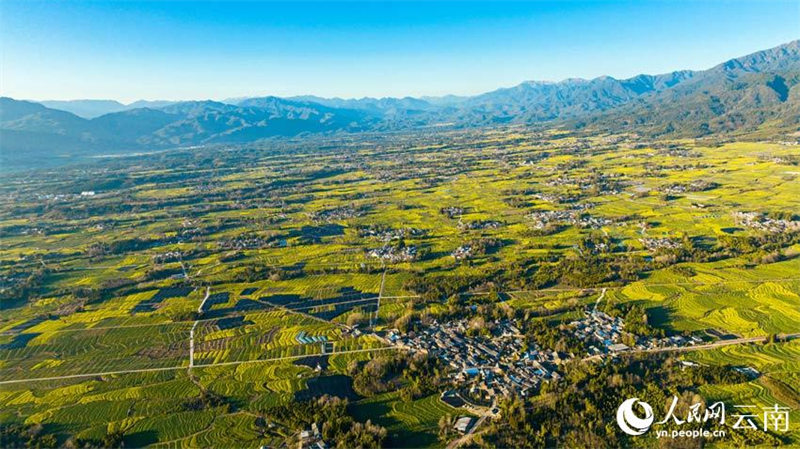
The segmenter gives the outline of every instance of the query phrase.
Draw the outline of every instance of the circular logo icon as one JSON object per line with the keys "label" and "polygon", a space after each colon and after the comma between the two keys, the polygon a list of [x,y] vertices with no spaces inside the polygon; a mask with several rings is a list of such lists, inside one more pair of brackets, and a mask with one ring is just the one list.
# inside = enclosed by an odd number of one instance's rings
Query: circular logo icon
{"label": "circular logo icon", "polygon": [[[616,417],[618,425],[623,432],[633,436],[640,435],[646,432],[650,427],[654,420],[653,410],[650,405],[645,402],[641,401],[637,398],[631,398],[623,402],[618,408]],[[633,408],[637,403],[644,412],[644,416],[640,417],[634,412]]]}

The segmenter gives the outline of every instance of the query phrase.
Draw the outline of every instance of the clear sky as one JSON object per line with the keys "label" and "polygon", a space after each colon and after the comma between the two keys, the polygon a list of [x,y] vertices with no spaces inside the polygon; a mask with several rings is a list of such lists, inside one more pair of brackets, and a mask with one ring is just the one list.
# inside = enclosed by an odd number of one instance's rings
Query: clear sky
{"label": "clear sky", "polygon": [[138,99],[221,99],[241,96],[310,94],[340,97],[473,94],[514,85],[526,80],[560,80],[572,77],[590,78],[602,75],[628,77],[640,73],[661,73],[681,69],[704,69],[731,58],[800,38],[800,1],[660,1],[464,2],[318,2],[312,3],[230,2],[34,1],[0,0],[0,94],[16,98],[43,99],[109,98],[127,102]]}

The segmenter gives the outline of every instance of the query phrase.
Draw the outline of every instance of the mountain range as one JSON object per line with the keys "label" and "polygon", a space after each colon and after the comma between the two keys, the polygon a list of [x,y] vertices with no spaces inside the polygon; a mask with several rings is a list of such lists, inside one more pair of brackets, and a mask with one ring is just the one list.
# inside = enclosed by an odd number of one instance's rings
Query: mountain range
{"label": "mountain range", "polygon": [[126,105],[115,100],[88,100],[49,100],[37,102],[49,108],[66,111],[83,118],[90,119],[111,113],[140,108],[160,108],[175,103],[174,101],[154,101],[140,100]]}
{"label": "mountain range", "polygon": [[315,134],[418,129],[433,126],[457,128],[509,124],[546,124],[613,131],[635,131],[646,134],[696,137],[714,133],[747,132],[766,126],[790,132],[796,131],[800,120],[800,40],[727,61],[704,71],[680,71],[659,75],[639,75],[625,80],[605,76],[590,80],[570,79],[559,82],[525,82],[519,85],[469,97],[380,98],[345,99],[308,96],[281,98],[269,96],[224,101],[138,102],[126,105],[110,100],[47,101],[39,103],[0,97],[0,165],[13,168],[60,163],[66,158],[102,153],[114,153],[220,143],[244,143],[270,138]]}

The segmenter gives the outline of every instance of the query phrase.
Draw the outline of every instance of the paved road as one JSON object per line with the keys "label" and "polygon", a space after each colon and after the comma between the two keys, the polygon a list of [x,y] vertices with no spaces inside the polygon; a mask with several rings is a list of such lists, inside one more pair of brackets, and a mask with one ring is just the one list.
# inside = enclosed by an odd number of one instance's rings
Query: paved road
{"label": "paved road", "polygon": [[[671,352],[685,352],[712,349],[725,346],[752,343],[757,343],[766,341],[768,337],[748,337],[746,338],[740,338],[725,340],[719,340],[712,343],[698,345],[679,347],[671,347],[648,349],[641,350],[627,351],[629,353],[648,353]],[[786,341],[800,338],[800,333],[795,333],[793,334],[783,334],[777,336],[779,341]]]}
{"label": "paved road", "polygon": [[[648,349],[637,349],[616,353],[620,355],[650,353],[675,352],[689,352],[703,350],[709,350],[721,347],[734,345],[754,343],[761,343],[766,341],[768,337],[751,337],[723,340],[719,340],[712,343],[698,345],[675,347],[677,346]],[[779,341],[787,341],[800,338],[800,333],[794,333],[792,334],[781,334],[777,336]],[[583,361],[598,360],[603,360],[604,354],[584,357]]]}
{"label": "paved road", "polygon": [[374,329],[374,322],[377,322],[380,308],[380,301],[382,297],[384,289],[386,273],[385,267],[382,275],[381,282],[379,292],[377,299],[377,305],[373,321],[373,318],[370,319],[370,329]]}
{"label": "paved road", "polygon": [[[190,335],[189,364],[189,370],[194,366],[194,355],[193,357],[194,349],[194,335],[196,327],[199,323],[199,319],[194,321],[194,323],[190,331]],[[208,299],[210,295],[210,285],[206,291],[205,296],[198,308],[198,314],[202,314],[204,305]]]}
{"label": "paved road", "polygon": [[[705,286],[724,285],[740,283],[741,284],[752,284],[774,282],[793,282],[800,281],[800,277],[786,277],[784,278],[750,279],[722,280],[707,282],[695,282],[691,281],[681,282],[660,282],[654,283],[638,282],[622,285],[610,286],[605,288],[616,290],[625,288],[635,284],[644,287],[693,286]],[[573,287],[553,287],[548,288],[529,290],[522,289],[520,290],[511,290],[500,292],[508,294],[521,293],[556,292],[577,291],[595,291],[600,287],[587,287],[583,288]],[[478,293],[465,293],[462,295],[485,295],[489,293],[480,292]]]}
{"label": "paved road", "polygon": [[200,314],[203,312],[203,308],[205,303],[208,299],[210,295],[210,286],[208,286],[206,291],[205,296],[198,308],[197,312]]}
{"label": "paved road", "polygon": [[194,355],[193,357],[194,349],[194,335],[195,329],[199,321],[195,321],[191,329],[190,333],[190,337],[189,362],[189,368],[193,367],[194,365]]}

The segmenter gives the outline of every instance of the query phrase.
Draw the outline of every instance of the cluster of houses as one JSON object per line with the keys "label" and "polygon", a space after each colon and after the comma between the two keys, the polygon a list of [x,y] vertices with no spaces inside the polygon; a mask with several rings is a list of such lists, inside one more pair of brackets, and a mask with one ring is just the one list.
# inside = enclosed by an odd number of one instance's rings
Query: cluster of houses
{"label": "cluster of houses", "polygon": [[46,234],[46,230],[40,227],[29,227],[25,228],[20,231],[20,235],[44,235]]}
{"label": "cluster of houses", "polygon": [[[559,366],[572,359],[575,355],[542,348],[535,343],[528,342],[512,320],[498,320],[476,328],[467,318],[443,323],[435,322],[423,329],[403,334],[396,330],[389,331],[386,339],[393,344],[411,351],[427,353],[437,357],[449,367],[454,388],[443,393],[442,400],[455,407],[462,407],[478,412],[488,409],[491,414],[499,413],[496,406],[499,397],[514,395],[525,396],[536,392],[544,381],[560,379]],[[586,310],[584,319],[569,323],[574,335],[586,345],[589,357],[603,357],[631,350],[642,351],[660,348],[692,345],[703,342],[699,337],[672,336],[663,338],[639,337],[624,333],[624,319],[609,315],[596,309]],[[625,335],[634,340],[627,340],[632,347],[622,342]]]}
{"label": "cluster of houses", "polygon": [[162,264],[164,263],[180,261],[182,258],[182,251],[169,251],[162,253],[154,254],[152,257],[153,263],[158,264]]}
{"label": "cluster of houses", "polygon": [[[582,246],[591,254],[596,254],[607,253],[612,251],[612,246],[607,243],[603,242],[585,241]],[[584,255],[584,249],[582,249],[580,245],[572,245],[581,255]]]}
{"label": "cluster of houses", "polygon": [[701,343],[702,339],[696,336],[686,337],[678,335],[660,338],[644,337],[635,337],[635,343],[632,348],[621,341],[624,333],[624,320],[620,317],[614,317],[595,309],[585,311],[585,318],[569,323],[570,327],[574,329],[574,335],[585,343],[589,356],[601,356],[605,354],[612,354],[634,349],[640,351],[671,347],[679,347]]}
{"label": "cluster of houses", "polygon": [[586,343],[589,355],[596,355],[623,351],[629,349],[625,344],[621,343],[621,339],[624,326],[623,318],[617,317],[613,317],[601,311],[594,309],[587,311],[584,319],[573,321],[568,325],[574,329],[574,335]]}
{"label": "cluster of houses", "polygon": [[454,250],[451,254],[452,257],[457,260],[462,260],[470,258],[472,255],[472,245],[468,244],[460,246]]}
{"label": "cluster of houses", "polygon": [[734,212],[734,219],[737,224],[743,226],[760,231],[771,233],[783,233],[800,231],[800,221],[794,220],[771,218],[762,213],[754,212]]}
{"label": "cluster of houses", "polygon": [[638,350],[650,350],[660,348],[691,346],[704,342],[703,340],[696,336],[686,337],[679,335],[673,335],[675,336],[664,337],[659,339],[653,338],[645,338],[641,337],[637,339],[637,342],[634,348]]}
{"label": "cluster of houses", "polygon": [[358,230],[359,237],[367,237],[376,239],[385,242],[403,239],[409,237],[416,237],[420,236],[424,233],[422,230],[414,228],[404,228],[396,229],[381,227],[372,226],[368,227],[363,227]]}
{"label": "cluster of houses", "polygon": [[684,148],[668,148],[658,152],[661,154],[672,157],[691,158],[698,157],[701,155],[699,152]]}
{"label": "cluster of houses", "polygon": [[447,216],[447,217],[452,219],[457,218],[463,215],[465,211],[464,208],[460,207],[452,206],[447,207],[440,208],[440,213]]}
{"label": "cluster of houses", "polygon": [[499,228],[502,224],[501,222],[492,220],[481,220],[465,221],[459,220],[457,227],[461,230],[494,229]]}
{"label": "cluster of houses", "polygon": [[559,204],[573,203],[578,200],[578,197],[566,194],[544,193],[537,193],[532,195],[536,199],[550,203]]}
{"label": "cluster of houses", "polygon": [[320,430],[316,423],[311,423],[311,429],[301,431],[299,436],[298,449],[328,449],[329,445],[323,440]]}
{"label": "cluster of houses", "polygon": [[450,255],[456,260],[464,260],[469,258],[482,256],[502,246],[502,241],[494,238],[480,238],[476,239],[473,239],[456,248]]}
{"label": "cluster of houses", "polygon": [[286,247],[288,242],[284,239],[277,239],[273,237],[266,238],[256,235],[242,235],[234,238],[218,242],[219,248],[223,250],[242,250],[281,247]]}
{"label": "cluster of houses", "polygon": [[539,348],[536,344],[527,345],[521,332],[510,320],[495,321],[489,334],[471,335],[469,320],[463,319],[445,323],[435,323],[423,330],[402,335],[395,331],[390,333],[388,339],[395,344],[414,351],[429,353],[439,358],[452,369],[450,376],[458,387],[447,394],[468,404],[487,406],[496,402],[496,397],[514,394],[526,395],[530,391],[537,390],[542,381],[560,378],[555,368],[573,356]]}
{"label": "cluster of houses", "polygon": [[698,192],[710,190],[719,187],[717,183],[712,182],[700,179],[701,180],[695,180],[688,183],[678,183],[669,185],[662,187],[661,191],[666,194],[675,195],[690,192]]}
{"label": "cluster of houses", "polygon": [[396,247],[391,245],[384,245],[384,246],[367,251],[368,256],[390,262],[404,262],[413,261],[417,256],[418,251],[416,246],[412,245],[400,247]]}
{"label": "cluster of houses", "polygon": [[66,201],[74,199],[94,197],[97,193],[94,191],[83,191],[78,194],[71,193],[63,194],[44,194],[38,193],[34,195],[37,200],[56,201]]}
{"label": "cluster of houses", "polygon": [[583,228],[598,229],[613,223],[613,221],[609,219],[601,217],[596,217],[578,210],[549,210],[547,211],[534,211],[525,217],[531,221],[531,226],[535,229],[544,229],[553,224],[568,224]]}
{"label": "cluster of houses", "polygon": [[203,182],[192,187],[197,192],[210,192],[220,188],[222,184],[218,182]]}
{"label": "cluster of houses", "polygon": [[669,238],[650,238],[648,237],[639,239],[640,243],[649,251],[655,251],[665,249],[676,249],[681,247],[681,242],[675,239]]}
{"label": "cluster of houses", "polygon": [[602,194],[615,195],[621,193],[621,185],[617,178],[621,178],[621,175],[616,175],[594,174],[593,176],[585,177],[577,177],[561,176],[548,181],[547,185],[555,187],[576,186],[581,190],[586,191],[593,189]]}
{"label": "cluster of houses", "polygon": [[[800,165],[800,158],[796,155],[778,155],[767,154],[759,156],[759,160],[763,161],[772,162],[778,164],[795,166]],[[800,137],[795,142],[789,141],[782,141],[776,142],[780,145],[787,146],[792,146],[800,144]]]}
{"label": "cluster of houses", "polygon": [[364,215],[365,211],[351,206],[347,206],[317,211],[308,214],[308,216],[314,223],[329,223],[342,220],[359,217]]}
{"label": "cluster of houses", "polygon": [[526,159],[518,163],[519,166],[526,167],[533,167],[541,170],[543,168],[539,164],[540,161],[550,156],[549,152],[543,152],[535,157]]}

